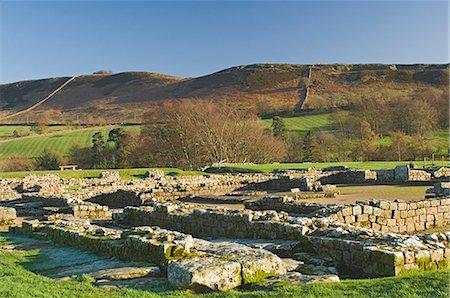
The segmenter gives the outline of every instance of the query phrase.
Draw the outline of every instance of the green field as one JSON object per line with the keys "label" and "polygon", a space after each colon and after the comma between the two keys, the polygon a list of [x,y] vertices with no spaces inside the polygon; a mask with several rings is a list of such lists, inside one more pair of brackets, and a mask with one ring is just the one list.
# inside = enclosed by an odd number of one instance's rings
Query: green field
{"label": "green field", "polygon": [[[15,129],[16,130],[28,133],[32,136],[37,136],[37,134],[31,130],[31,126],[21,125],[0,125],[0,140],[4,140],[6,139],[13,138],[14,137],[13,133]],[[52,133],[60,131],[66,131],[70,130],[65,126],[61,125],[57,125],[53,126],[50,126],[46,127],[47,132]]]}
{"label": "green field", "polygon": [[[283,117],[287,130],[298,132],[302,136],[306,135],[307,132],[311,130],[316,131],[329,131],[333,130],[331,113],[325,113],[321,114],[304,115],[293,117]],[[436,154],[447,154],[449,148],[450,132],[448,129],[442,129],[435,132],[427,138],[430,140]],[[379,140],[379,145],[386,146],[390,145],[391,141],[390,137],[386,136]],[[270,127],[272,124],[272,119],[264,119],[263,121],[266,126]]]}
{"label": "green field", "polygon": [[[449,270],[416,273],[404,276],[374,279],[344,280],[339,283],[326,283],[301,286],[294,286],[278,285],[270,291],[264,290],[234,290],[224,293],[197,294],[187,291],[174,291],[167,287],[148,289],[119,289],[97,288],[92,285],[92,279],[87,277],[75,277],[68,280],[56,280],[32,272],[47,271],[57,265],[66,265],[78,255],[87,258],[96,258],[91,254],[59,246],[47,246],[39,248],[20,250],[5,251],[0,248],[0,297],[82,297],[86,298],[115,297],[259,297],[387,297],[448,297],[449,289]],[[19,244],[33,239],[26,240],[22,235],[18,243],[18,236],[4,232],[0,236],[0,246],[15,243]]]}
{"label": "green field", "polygon": [[[308,131],[313,130],[317,130],[326,131],[332,129],[331,113],[324,113],[322,114],[317,114],[307,115],[292,117],[283,117],[285,123],[288,130],[297,132],[301,134],[301,135],[305,135]],[[263,122],[268,126],[272,126],[272,119],[264,119]]]}
{"label": "green field", "polygon": [[[33,158],[38,156],[46,149],[59,152],[64,155],[67,155],[71,147],[77,144],[81,146],[91,146],[92,136],[95,132],[100,131],[107,137],[109,131],[118,126],[111,126],[107,127],[101,127],[87,128],[75,130],[62,130],[46,134],[19,138],[0,141],[0,157],[20,157]],[[10,127],[2,127],[4,133],[11,130]]]}
{"label": "green field", "polygon": [[[230,164],[222,166],[217,166],[211,167],[209,171],[214,172],[257,172],[266,173],[271,172],[275,170],[286,170],[305,169],[310,167],[321,168],[333,166],[346,166],[353,169],[373,170],[384,169],[391,169],[395,167],[395,166],[409,164],[405,161],[401,162],[395,161],[369,161],[367,162],[332,162],[312,163],[308,162],[302,163],[284,163],[262,164]],[[416,166],[422,166],[421,162],[416,162]]]}

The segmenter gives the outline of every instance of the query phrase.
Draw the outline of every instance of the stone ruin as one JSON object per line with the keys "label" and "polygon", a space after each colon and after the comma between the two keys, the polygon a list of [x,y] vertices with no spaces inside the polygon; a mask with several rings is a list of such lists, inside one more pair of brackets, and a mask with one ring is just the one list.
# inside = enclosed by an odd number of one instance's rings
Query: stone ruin
{"label": "stone ruin", "polygon": [[[227,290],[240,287],[270,287],[278,283],[301,284],[320,282],[337,282],[342,278],[395,276],[406,272],[450,267],[450,232],[445,232],[450,223],[450,205],[448,171],[439,168],[422,175],[403,168],[380,171],[368,171],[352,170],[345,167],[333,167],[321,170],[281,171],[268,174],[214,174],[202,176],[182,177],[165,176],[159,171],[150,171],[144,179],[124,181],[115,173],[104,173],[98,178],[65,180],[53,175],[0,180],[0,224],[9,225],[10,232],[28,235],[108,256],[121,260],[146,263],[160,279],[166,280],[175,289],[190,289],[198,292]],[[388,176],[390,183],[411,181],[419,178],[425,181],[434,181],[435,185],[421,201],[359,201],[350,205],[308,203],[308,197],[331,196],[336,190],[333,184],[350,183],[384,183]],[[188,203],[187,199],[213,200],[216,206]],[[224,207],[231,200],[240,204],[241,208],[229,209]],[[127,268],[125,278],[133,278],[133,269]],[[298,189],[301,195],[287,194],[292,189]],[[91,276],[103,276],[105,272],[94,272]]]}

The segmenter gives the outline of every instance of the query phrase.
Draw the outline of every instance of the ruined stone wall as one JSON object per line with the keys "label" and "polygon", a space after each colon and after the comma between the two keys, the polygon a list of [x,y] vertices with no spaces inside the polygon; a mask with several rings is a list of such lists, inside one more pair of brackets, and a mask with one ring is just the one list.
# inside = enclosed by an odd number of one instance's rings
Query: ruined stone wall
{"label": "ruined stone wall", "polygon": [[306,215],[319,210],[325,206],[317,203],[310,203],[303,201],[299,201],[294,198],[287,196],[267,196],[260,199],[246,202],[244,204],[246,208],[259,211],[264,210],[268,210],[283,211],[289,213],[299,214]]}
{"label": "ruined stone wall", "polygon": [[158,205],[155,207],[140,207],[142,208],[129,207],[125,208],[123,214],[114,215],[115,219],[127,224],[135,226],[146,225],[156,225],[165,228],[171,229],[201,237],[227,237],[242,238],[265,239],[287,239],[296,240],[301,239],[309,228],[304,224],[292,223],[281,218],[287,214],[267,211],[255,211],[247,210],[244,212],[236,212],[228,211],[220,212],[208,210],[196,209],[185,212],[179,212],[169,209],[174,205]]}
{"label": "ruined stone wall", "polygon": [[433,246],[417,248],[411,247],[406,248],[392,247],[387,247],[372,245],[359,241],[346,240],[337,238],[317,237],[312,237],[308,236],[308,244],[313,251],[322,256],[330,257],[336,262],[339,272],[345,274],[352,276],[374,277],[391,276],[396,276],[404,272],[420,270],[433,270],[437,269],[448,268],[450,263],[450,248],[446,248]]}
{"label": "ruined stone wall", "polygon": [[134,191],[130,190],[124,190],[120,189],[115,192],[102,194],[95,196],[87,200],[89,202],[107,206],[111,208],[123,208],[127,206],[140,206],[143,202],[140,196],[139,192]]}
{"label": "ruined stone wall", "polygon": [[320,182],[324,184],[356,184],[368,182],[372,182],[377,180],[377,176],[376,172],[368,170],[348,170],[336,172],[330,175],[320,178]]}
{"label": "ruined stone wall", "polygon": [[421,231],[432,228],[449,226],[450,220],[450,198],[436,198],[416,202],[376,201],[361,202],[358,204],[344,208],[336,213],[337,221],[363,227],[371,228],[378,231],[400,233]]}

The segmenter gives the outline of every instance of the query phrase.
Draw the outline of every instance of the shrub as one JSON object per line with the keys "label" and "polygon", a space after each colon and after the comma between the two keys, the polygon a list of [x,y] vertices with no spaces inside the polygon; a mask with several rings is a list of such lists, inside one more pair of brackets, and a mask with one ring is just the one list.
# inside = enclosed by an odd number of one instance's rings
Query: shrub
{"label": "shrub", "polygon": [[60,153],[53,151],[51,151],[45,150],[40,156],[35,159],[35,164],[38,169],[47,170],[55,170],[59,168],[59,167],[63,162],[63,158]]}

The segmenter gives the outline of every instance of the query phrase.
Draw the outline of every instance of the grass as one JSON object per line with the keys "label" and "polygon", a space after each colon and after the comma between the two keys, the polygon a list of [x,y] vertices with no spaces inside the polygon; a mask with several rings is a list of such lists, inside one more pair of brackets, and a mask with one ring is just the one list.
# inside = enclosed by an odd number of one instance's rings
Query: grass
{"label": "grass", "polygon": [[[121,178],[127,180],[135,178],[139,179],[144,178],[144,174],[149,170],[153,169],[155,168],[135,168],[131,169],[98,169],[86,170],[64,171],[55,170],[37,171],[6,172],[0,173],[0,178],[22,178],[28,175],[34,174],[37,175],[51,174],[55,174],[62,178],[66,179],[75,178],[92,178],[99,177],[100,173],[108,171],[118,172]],[[166,175],[179,176],[184,176],[201,175],[205,173],[196,171],[184,171],[180,169],[174,168],[157,168],[163,170]]]}
{"label": "grass", "polygon": [[[31,126],[23,125],[0,125],[0,140],[4,139],[13,138],[14,136],[13,134],[14,130],[22,131],[27,132],[31,135],[39,136],[31,130]],[[47,127],[48,132],[55,133],[53,132],[66,131],[69,129],[65,126],[59,125],[54,125],[56,126],[51,126]]]}
{"label": "grass", "polygon": [[[186,171],[176,168],[157,168],[163,170],[166,175],[179,176],[184,176],[201,175],[209,173],[269,173],[276,170],[289,170],[306,169],[310,167],[321,168],[332,166],[348,166],[348,168],[366,170],[391,169],[399,165],[405,165],[409,162],[381,161],[370,161],[366,162],[335,162],[313,163],[308,162],[302,163],[284,163],[262,164],[230,164],[222,166],[209,167],[206,172],[196,171]],[[155,168],[132,168],[130,169],[94,169],[86,170],[64,171],[55,170],[35,171],[5,172],[0,172],[0,178],[22,178],[31,174],[39,175],[50,174],[55,174],[65,179],[76,178],[92,178],[99,177],[100,172],[111,171],[118,172],[122,179],[144,178],[145,172]],[[421,163],[416,162],[417,166],[422,166]]]}
{"label": "grass", "polygon": [[[100,127],[79,129],[71,131],[71,130],[58,131],[46,134],[7,140],[0,142],[0,158],[5,157],[19,157],[34,158],[38,156],[46,149],[59,152],[65,156],[67,155],[71,147],[76,144],[80,146],[91,146],[92,136],[95,132],[100,131],[103,133],[106,138],[110,130],[117,126],[110,126],[108,127]],[[3,127],[1,128],[5,131],[7,130]]]}
{"label": "grass", "polygon": [[[297,132],[302,135],[305,135],[308,131],[312,130],[316,130],[327,131],[332,129],[331,113],[324,113],[322,114],[305,115],[294,117],[283,117],[285,123],[288,130]],[[263,121],[268,127],[272,125],[272,119],[265,119],[261,121]]]}
{"label": "grass", "polygon": [[[310,130],[321,131],[329,131],[333,130],[333,126],[332,122],[331,113],[324,113],[320,114],[304,115],[293,117],[283,117],[287,130],[296,132],[303,136]],[[449,148],[450,132],[448,129],[440,129],[431,134],[428,138],[434,148],[434,152],[438,154],[447,154]],[[379,144],[383,146],[387,146],[391,144],[391,137],[385,137],[379,140]],[[272,124],[272,119],[264,119],[263,122],[269,128]]]}
{"label": "grass", "polygon": [[[322,168],[332,166],[348,166],[349,168],[366,170],[391,169],[395,167],[395,166],[408,164],[408,162],[384,161],[370,161],[366,162],[332,162],[312,163],[308,162],[302,163],[284,163],[262,164],[231,164],[224,166],[220,167],[216,167],[210,168],[210,171],[225,172],[252,172],[267,173],[271,172],[275,170],[286,170],[305,169],[311,167]],[[420,162],[416,164],[420,167]]]}
{"label": "grass", "polygon": [[[23,251],[0,251],[0,297],[77,297],[96,298],[109,297],[113,298],[122,297],[241,297],[359,297],[448,297],[449,291],[449,278],[450,270],[444,270],[416,273],[404,276],[375,279],[347,280],[337,283],[308,285],[304,286],[278,286],[271,290],[242,291],[234,290],[224,293],[194,294],[187,291],[169,291],[158,293],[149,291],[126,289],[112,290],[97,288],[92,285],[90,279],[84,278],[65,280],[55,280],[33,273],[25,268],[36,268],[39,262],[45,262],[45,258],[40,257],[40,249]],[[9,243],[8,234],[2,234],[0,238],[0,245]]]}
{"label": "grass", "polygon": [[[212,173],[222,172],[259,173],[268,173],[275,170],[304,169],[311,167],[321,168],[331,166],[344,165],[354,169],[369,169],[373,170],[394,168],[395,166],[408,164],[408,162],[376,162],[339,162],[317,163],[284,163],[262,164],[231,164],[219,167],[212,167],[205,172]],[[65,179],[76,178],[90,178],[99,177],[100,172],[111,171],[118,172],[122,179],[143,178],[146,171],[150,170],[155,168],[134,168],[130,169],[94,169],[86,170],[64,171],[55,170],[33,171],[7,172],[0,173],[0,178],[22,178],[31,174],[39,175],[50,174],[55,174]],[[166,175],[181,176],[203,175],[207,173],[199,171],[186,171],[176,168],[157,168],[163,170]]]}

